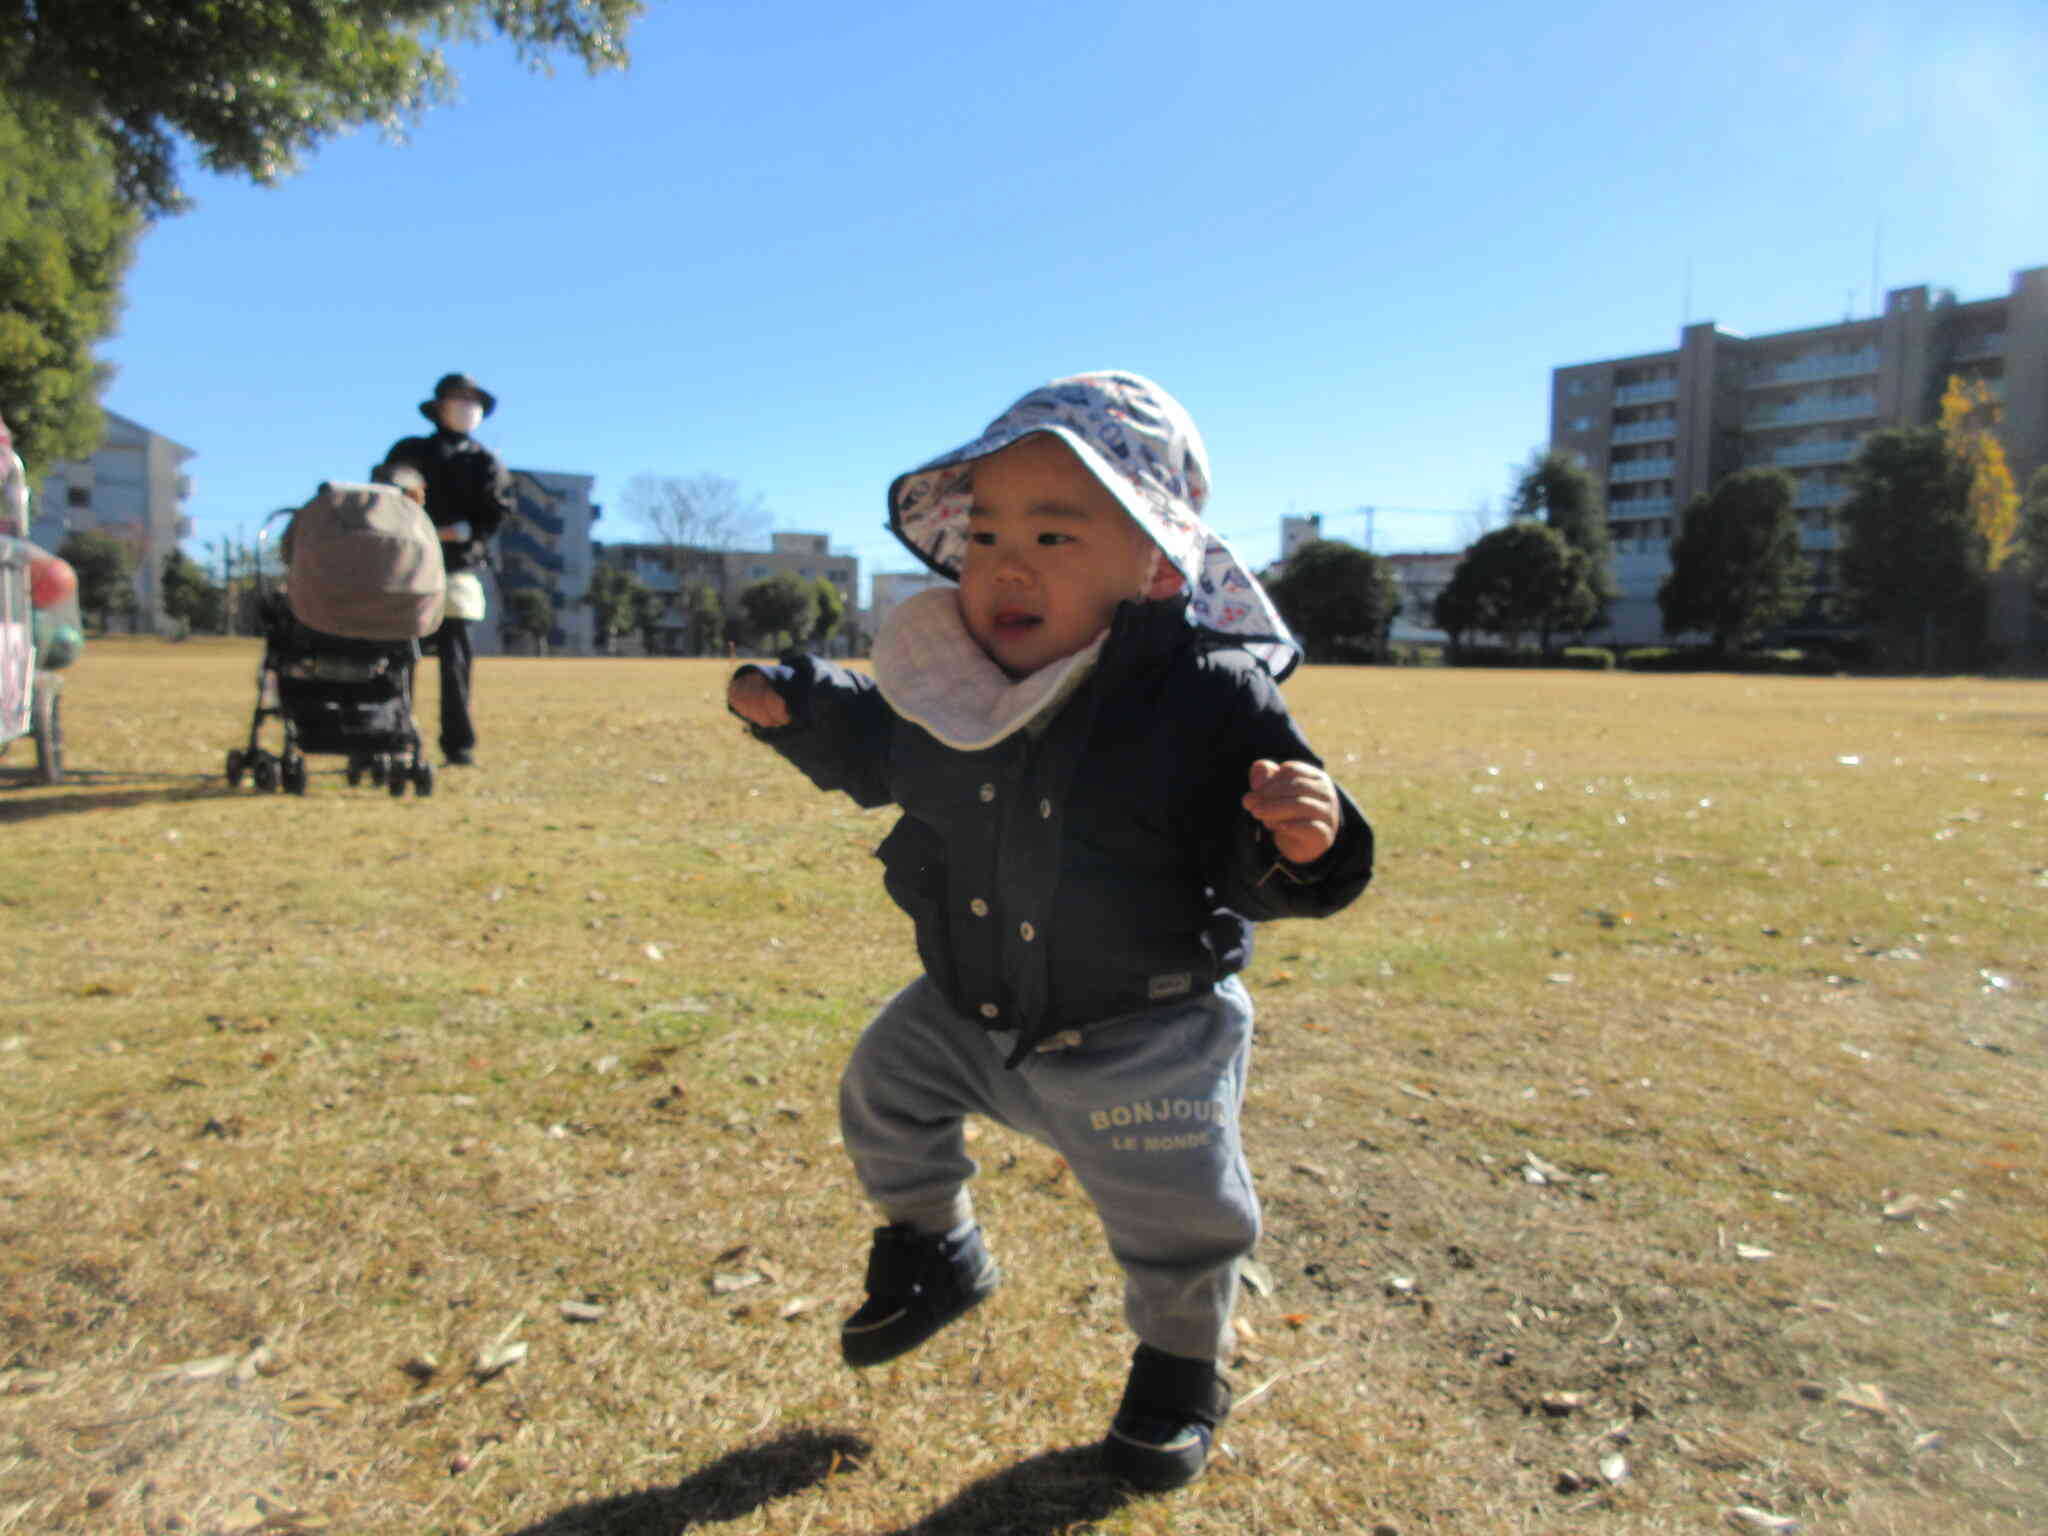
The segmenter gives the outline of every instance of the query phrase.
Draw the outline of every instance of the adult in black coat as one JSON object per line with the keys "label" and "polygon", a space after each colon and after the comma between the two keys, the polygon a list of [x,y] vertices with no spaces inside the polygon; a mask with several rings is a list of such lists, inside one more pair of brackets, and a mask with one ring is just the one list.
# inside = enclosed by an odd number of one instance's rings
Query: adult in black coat
{"label": "adult in black coat", "polygon": [[465,373],[448,373],[436,382],[432,397],[417,408],[437,428],[431,435],[402,438],[387,451],[380,475],[402,464],[416,469],[426,480],[425,509],[438,530],[449,583],[448,613],[435,636],[440,668],[440,746],[448,764],[472,765],[477,738],[471,717],[472,644],[469,625],[483,616],[483,594],[478,573],[487,563],[489,543],[513,508],[512,480],[502,461],[470,434],[495,408],[496,398]]}

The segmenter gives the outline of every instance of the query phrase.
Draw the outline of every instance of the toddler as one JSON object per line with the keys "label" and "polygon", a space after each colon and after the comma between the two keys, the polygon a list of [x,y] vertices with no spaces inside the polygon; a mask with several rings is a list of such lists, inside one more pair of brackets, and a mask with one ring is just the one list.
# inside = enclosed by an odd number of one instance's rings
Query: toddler
{"label": "toddler", "polygon": [[1217,1365],[1227,1350],[1238,1263],[1259,1238],[1259,1211],[1238,1131],[1252,1036],[1252,1006],[1241,981],[1255,920],[1333,914],[1357,896],[1372,875],[1372,832],[1299,735],[1276,687],[1300,654],[1264,591],[1200,517],[1210,486],[1205,451],[1191,418],[1159,385],[1125,372],[1064,378],[1027,394],[972,441],[898,478],[889,489],[890,528],[951,586],[920,592],[893,611],[874,644],[872,679],[805,656],[734,674],[728,705],[820,787],[904,812],[879,849],[887,892],[913,919],[923,974],[884,1006],[857,1044],[841,1081],[840,1122],[858,1180],[887,1223],[874,1232],[863,1304],[842,1324],[842,1355],[857,1368],[899,1357],[987,1297],[1000,1277],[972,1210],[962,1117],[978,1113],[1052,1146],[1092,1201],[1125,1279],[1125,1316],[1139,1342],[1104,1448],[1111,1473],[1143,1489],[1175,1488],[1200,1474],[1231,1398]]}

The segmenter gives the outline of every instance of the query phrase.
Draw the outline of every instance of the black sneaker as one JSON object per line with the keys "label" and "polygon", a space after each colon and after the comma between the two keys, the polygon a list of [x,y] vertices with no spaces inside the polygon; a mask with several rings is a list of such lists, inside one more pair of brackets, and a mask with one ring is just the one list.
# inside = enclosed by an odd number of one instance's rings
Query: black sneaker
{"label": "black sneaker", "polygon": [[449,766],[469,767],[477,765],[473,751],[465,749],[444,752],[445,763]]}
{"label": "black sneaker", "polygon": [[850,1366],[864,1367],[883,1363],[910,1351],[986,1297],[998,1284],[1001,1276],[976,1224],[962,1234],[940,1237],[924,1235],[901,1223],[875,1229],[866,1278],[867,1301],[841,1325],[842,1356]]}
{"label": "black sneaker", "polygon": [[1211,1360],[1174,1356],[1141,1343],[1136,1349],[1125,1391],[1104,1443],[1105,1456],[1111,1475],[1143,1491],[1162,1491],[1182,1486],[1196,1479],[1205,1467],[1215,1431],[1231,1409],[1231,1391]]}

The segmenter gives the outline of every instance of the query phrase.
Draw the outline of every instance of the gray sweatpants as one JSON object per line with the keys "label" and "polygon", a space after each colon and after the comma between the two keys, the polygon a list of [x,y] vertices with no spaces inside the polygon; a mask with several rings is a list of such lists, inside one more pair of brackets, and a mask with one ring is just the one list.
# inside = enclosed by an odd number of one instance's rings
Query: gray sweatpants
{"label": "gray sweatpants", "polygon": [[1049,1145],[1063,1157],[1092,1201],[1125,1279],[1125,1317],[1141,1341],[1173,1355],[1213,1359],[1227,1354],[1238,1259],[1254,1247],[1260,1232],[1259,1208],[1238,1131],[1253,1034],[1251,1000],[1235,977],[1210,996],[1102,1022],[1064,1047],[1034,1051],[1013,1071],[1002,1066],[1015,1040],[956,1013],[929,981],[921,977],[888,1002],[864,1032],[841,1079],[840,1110],[844,1140],[863,1188],[888,1220],[939,1234],[973,1218],[967,1183],[979,1169],[964,1148],[963,1115],[977,1113]]}

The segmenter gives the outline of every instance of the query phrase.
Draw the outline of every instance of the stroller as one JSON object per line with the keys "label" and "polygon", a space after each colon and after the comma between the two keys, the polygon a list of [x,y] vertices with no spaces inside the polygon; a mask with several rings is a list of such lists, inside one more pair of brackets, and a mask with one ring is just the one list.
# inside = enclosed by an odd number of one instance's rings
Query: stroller
{"label": "stroller", "polygon": [[[344,755],[349,785],[368,777],[401,798],[409,783],[419,797],[432,794],[433,777],[412,712],[412,691],[422,640],[442,623],[446,581],[438,539],[422,508],[393,486],[326,482],[306,505],[273,513],[259,533],[259,549],[279,518],[291,518],[278,545],[286,569],[282,592],[264,588],[259,557],[257,611],[266,641],[247,744],[227,752],[226,780],[233,788],[248,775],[257,791],[305,794],[308,753]],[[282,721],[283,750],[273,754],[260,744],[266,720]]]}

